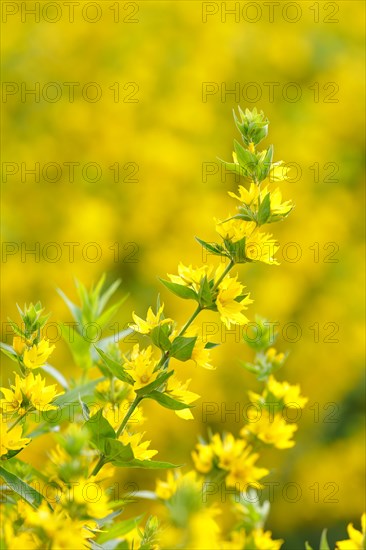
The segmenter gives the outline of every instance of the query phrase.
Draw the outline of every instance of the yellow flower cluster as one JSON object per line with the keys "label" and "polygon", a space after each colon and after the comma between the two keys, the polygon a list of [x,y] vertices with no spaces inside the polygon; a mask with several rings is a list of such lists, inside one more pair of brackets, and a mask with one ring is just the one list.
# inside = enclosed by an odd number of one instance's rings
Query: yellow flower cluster
{"label": "yellow flower cluster", "polygon": [[29,443],[30,439],[22,436],[23,429],[19,422],[29,413],[35,411],[43,412],[58,409],[52,402],[64,392],[57,392],[55,384],[47,386],[46,381],[40,374],[34,374],[32,370],[44,365],[54,346],[50,346],[46,340],[42,340],[37,344],[27,347],[27,341],[19,337],[14,337],[13,348],[17,354],[21,365],[26,367],[24,376],[22,369],[22,374],[15,373],[15,383],[9,387],[1,387],[0,391],[3,396],[0,400],[1,432],[1,456],[7,455],[9,451],[19,451]]}
{"label": "yellow flower cluster", "polygon": [[48,341],[44,339],[34,345],[32,341],[23,339],[16,335],[13,340],[13,348],[26,368],[31,369],[39,368],[46,364],[49,357],[55,348],[55,345],[50,346]]}
{"label": "yellow flower cluster", "polygon": [[235,439],[231,433],[226,433],[221,438],[219,434],[213,434],[209,445],[197,444],[196,449],[192,454],[193,461],[197,470],[202,473],[207,474],[215,468],[222,470],[225,474],[226,483],[228,486],[245,488],[251,485],[259,487],[258,480],[270,473],[267,469],[254,466],[259,457],[259,453],[253,453],[251,448],[244,439]]}

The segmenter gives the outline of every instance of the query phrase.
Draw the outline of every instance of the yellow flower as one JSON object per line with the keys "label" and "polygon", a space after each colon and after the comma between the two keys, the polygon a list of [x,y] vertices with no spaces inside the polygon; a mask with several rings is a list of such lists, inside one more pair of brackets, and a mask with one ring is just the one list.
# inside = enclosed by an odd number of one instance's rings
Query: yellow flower
{"label": "yellow flower", "polygon": [[337,542],[336,546],[338,550],[364,550],[366,545],[366,514],[364,513],[361,518],[361,526],[362,532],[354,528],[352,523],[348,524],[347,530],[349,539]]}
{"label": "yellow flower", "polygon": [[212,468],[213,464],[214,452],[211,446],[202,444],[197,444],[195,449],[192,453],[192,458],[196,469],[201,473],[208,473]]}
{"label": "yellow flower", "polygon": [[161,320],[161,316],[164,308],[164,303],[159,309],[155,315],[150,306],[147,313],[146,321],[136,315],[133,311],[132,316],[135,323],[130,325],[133,330],[142,334],[148,334],[156,327],[168,323],[172,323],[172,319],[168,318]]}
{"label": "yellow flower", "polygon": [[192,352],[191,359],[200,367],[211,370],[215,370],[215,367],[211,364],[210,349],[205,348],[205,344],[202,339],[198,334],[198,329],[195,325],[191,325],[186,332],[186,337],[196,337],[196,341]]}
{"label": "yellow flower", "polygon": [[[172,375],[167,382],[167,386],[166,393],[176,400],[180,401],[189,405],[201,396],[193,392],[187,390],[188,387],[192,379],[189,379],[184,383],[178,380],[176,376]],[[179,417],[187,420],[194,418],[189,407],[188,409],[176,410],[175,412]]]}
{"label": "yellow flower", "polygon": [[42,366],[46,363],[48,358],[56,347],[54,345],[50,346],[47,340],[43,339],[39,343],[34,345],[30,349],[26,348],[24,351],[23,361],[26,367],[30,369],[34,369]]}
{"label": "yellow flower", "polygon": [[15,374],[15,385],[11,386],[12,390],[5,388],[0,388],[4,396],[0,401],[0,406],[3,412],[13,412],[17,411],[19,415],[24,415],[27,410],[35,409],[42,412],[57,409],[56,405],[51,405],[51,402],[57,397],[63,394],[64,392],[57,393],[56,385],[45,386],[46,380],[39,374],[35,376],[30,372],[25,378],[20,378],[19,374]]}
{"label": "yellow flower", "polygon": [[151,346],[141,350],[139,348],[139,344],[136,344],[133,348],[130,359],[125,358],[125,367],[130,375],[135,380],[134,389],[135,390],[139,389],[149,384],[155,380],[159,372],[154,372],[157,362],[152,357],[153,351]]}
{"label": "yellow flower", "polygon": [[231,241],[233,243],[237,242],[245,238],[245,258],[251,261],[258,261],[269,264],[279,264],[273,257],[279,248],[276,240],[272,239],[272,235],[261,232],[257,229],[256,223],[239,219],[229,219],[222,222],[217,219],[216,231],[221,235],[223,239]]}
{"label": "yellow flower", "polygon": [[231,463],[229,472],[226,478],[226,484],[230,487],[235,487],[240,486],[242,490],[246,490],[248,486],[253,485],[257,488],[262,486],[257,482],[264,476],[268,475],[269,471],[265,468],[261,468],[254,466],[259,457],[258,453],[251,454],[252,447],[247,447],[242,455]]}
{"label": "yellow flower", "polygon": [[256,223],[243,220],[239,219],[229,219],[225,221],[216,220],[216,231],[223,239],[228,240],[234,243],[240,241],[245,237],[249,237],[253,232],[256,228]]}
{"label": "yellow flower", "polygon": [[170,470],[167,473],[167,477],[166,482],[158,479],[156,482],[156,487],[155,492],[158,497],[164,500],[169,500],[178,491],[182,489],[187,489],[199,496],[201,506],[202,508],[202,480],[193,469],[184,474],[179,471],[173,474]]}
{"label": "yellow flower", "polygon": [[[282,202],[282,193],[278,187],[271,192],[270,197],[270,206],[271,216],[286,216],[293,209],[293,205],[291,201]],[[265,187],[262,192],[264,197],[268,192],[268,189],[269,188]]]}
{"label": "yellow flower", "polygon": [[214,453],[219,459],[218,466],[223,469],[228,471],[225,483],[229,486],[235,486],[239,484],[243,484],[242,491],[247,485],[254,484],[258,485],[257,481],[268,474],[268,470],[264,468],[259,468],[253,465],[258,460],[259,456],[257,453],[251,454],[252,449],[243,439],[235,439],[231,433],[225,433],[222,440],[219,434],[214,434],[211,440],[211,447]]}
{"label": "yellow flower", "polygon": [[6,455],[9,450],[16,450],[21,449],[27,445],[32,439],[22,437],[22,427],[19,425],[14,426],[9,432],[6,421],[5,421],[0,413],[0,456]]}
{"label": "yellow flower", "polygon": [[278,399],[282,399],[286,406],[290,408],[298,407],[302,408],[307,404],[308,399],[300,395],[300,389],[299,385],[290,385],[287,381],[281,382],[276,381],[274,377],[271,374],[267,383],[267,388],[270,393]]}
{"label": "yellow flower", "polygon": [[285,166],[283,166],[283,161],[278,161],[274,163],[272,163],[271,168],[269,174],[266,178],[271,182],[275,182],[284,181],[288,179],[288,173],[290,169],[289,167]]}
{"label": "yellow flower", "polygon": [[198,292],[202,279],[206,276],[208,279],[214,267],[206,265],[199,267],[193,268],[192,265],[186,266],[181,262],[178,267],[178,276],[174,275],[168,274],[168,276],[173,283],[181,285],[190,287],[197,292]]}
{"label": "yellow flower", "polygon": [[285,358],[285,354],[281,352],[279,353],[277,352],[275,348],[272,347],[267,350],[265,354],[266,356],[266,360],[271,363],[275,366],[280,366],[283,362]]}
{"label": "yellow flower", "polygon": [[171,471],[167,471],[167,480],[163,481],[158,479],[156,482],[156,487],[155,492],[158,497],[163,500],[169,500],[175,493],[177,489],[177,481],[174,475]]}
{"label": "yellow flower", "polygon": [[100,519],[107,516],[110,512],[108,499],[100,484],[90,480],[80,480],[73,483],[72,488],[65,485],[61,486],[61,492],[62,496],[59,503],[68,515],[76,520],[85,519]]}
{"label": "yellow flower", "polygon": [[[258,439],[267,444],[272,445],[279,449],[284,449],[293,447],[296,443],[291,439],[297,428],[296,424],[287,424],[281,413],[270,415],[270,413],[264,409],[262,409],[260,419],[253,418],[253,421],[248,423],[240,432],[244,438],[249,433],[256,435]],[[257,415],[257,411],[253,414]]]}
{"label": "yellow flower", "polygon": [[[8,388],[2,387],[0,389],[4,397],[0,399],[0,409],[3,414],[12,414],[17,411],[21,415],[26,413],[23,407],[22,409],[23,395],[20,386],[17,382],[15,386],[10,386],[14,389],[12,390]],[[20,380],[19,375],[16,375],[16,381]]]}
{"label": "yellow flower", "polygon": [[272,533],[269,531],[264,532],[263,529],[256,529],[247,535],[243,528],[239,531],[235,531],[231,533],[231,540],[227,542],[223,542],[221,546],[222,550],[236,550],[240,548],[251,550],[280,550],[284,540],[271,540]]}
{"label": "yellow flower", "polygon": [[130,444],[135,458],[139,460],[149,460],[157,454],[158,450],[149,450],[150,441],[141,442],[142,437],[144,436],[144,432],[141,432],[133,434],[128,433],[126,429],[118,439],[125,445]]}
{"label": "yellow flower", "polygon": [[280,550],[281,547],[284,541],[282,539],[274,540],[271,538],[273,534],[269,531],[264,532],[262,528],[256,529],[250,534],[253,538],[255,545],[256,550]]}
{"label": "yellow flower", "polygon": [[[1,537],[7,546],[3,546],[8,550],[25,550],[23,549],[35,550],[41,548],[41,544],[39,540],[35,534],[31,532],[27,531],[21,531],[15,532],[14,526],[10,520],[4,517],[0,517],[1,532],[2,530]],[[15,522],[17,518],[15,516],[14,521]]]}
{"label": "yellow flower", "polygon": [[237,276],[233,278],[227,275],[224,280],[218,285],[218,293],[216,299],[216,305],[222,321],[229,330],[232,324],[245,325],[250,320],[243,314],[243,310],[246,310],[248,305],[252,303],[252,301],[248,295],[242,298],[243,292],[245,287],[237,280]]}
{"label": "yellow flower", "polygon": [[211,441],[211,447],[214,453],[219,459],[218,466],[223,469],[229,470],[235,459],[241,457],[246,446],[246,442],[241,439],[235,439],[231,433],[225,433],[221,439],[220,434],[213,434]]}
{"label": "yellow flower", "polygon": [[256,230],[247,238],[245,247],[245,251],[246,257],[252,261],[259,261],[271,265],[280,265],[274,257],[279,248],[276,240],[272,239],[272,235],[265,233],[260,232]]}
{"label": "yellow flower", "polygon": [[73,548],[84,548],[90,538],[95,536],[89,529],[96,529],[97,525],[94,521],[79,521],[71,519],[66,513],[62,506],[58,504],[53,506],[55,510],[51,511],[47,504],[43,502],[36,510],[28,506],[25,521],[26,525],[36,527],[38,532],[42,530],[49,546],[54,550],[62,550],[70,548],[71,540]]}
{"label": "yellow flower", "polygon": [[13,348],[17,355],[21,356],[23,352],[26,347],[26,343],[24,339],[19,336],[14,336],[13,339]]}
{"label": "yellow flower", "polygon": [[248,190],[243,186],[239,184],[238,192],[239,190],[239,195],[229,191],[228,194],[232,197],[243,203],[248,206],[250,206],[257,201],[260,194],[260,187],[253,182],[252,181]]}
{"label": "yellow flower", "polygon": [[270,192],[270,205],[271,216],[285,216],[293,209],[293,205],[291,201],[282,202],[282,194],[279,188],[269,191],[268,186],[261,189],[254,183],[252,181],[248,190],[242,185],[239,186],[239,196],[229,191],[229,195],[247,206],[251,207],[254,211],[258,210],[260,204],[264,199],[268,193]]}

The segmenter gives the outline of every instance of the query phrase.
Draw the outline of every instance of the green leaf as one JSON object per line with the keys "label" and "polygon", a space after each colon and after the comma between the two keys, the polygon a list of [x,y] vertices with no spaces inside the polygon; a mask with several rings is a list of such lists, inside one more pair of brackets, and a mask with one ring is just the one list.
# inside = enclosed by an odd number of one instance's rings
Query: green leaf
{"label": "green leaf", "polygon": [[322,532],[321,537],[319,550],[330,550],[330,548],[327,539],[327,529],[324,529]]}
{"label": "green leaf", "polygon": [[305,543],[305,550],[313,550],[313,549],[307,541]]}
{"label": "green leaf", "polygon": [[156,391],[152,391],[147,397],[156,401],[164,407],[173,410],[183,410],[187,408],[192,408],[194,405],[189,405],[175,399],[164,393]]}
{"label": "green leaf", "polygon": [[90,412],[89,408],[86,403],[84,403],[79,394],[79,401],[82,411],[83,416],[86,421],[90,420]]}
{"label": "green leaf", "polygon": [[57,406],[61,409],[71,404],[78,403],[80,398],[94,392],[95,386],[100,382],[104,380],[104,378],[97,378],[99,379],[93,380],[82,386],[73,388],[73,389],[66,392],[63,395],[56,398],[53,404]]}
{"label": "green leaf", "polygon": [[[15,333],[19,336],[23,338],[26,336],[24,332],[19,328],[17,324],[8,317],[8,321],[12,328]],[[19,306],[17,306],[18,308],[19,310]]]}
{"label": "green leaf", "polygon": [[198,294],[199,304],[203,307],[211,307],[213,303],[213,300],[211,288],[207,279],[206,275],[201,281],[199,290]]}
{"label": "green leaf", "polygon": [[141,514],[140,516],[122,521],[119,521],[110,526],[107,531],[102,533],[98,536],[97,541],[100,545],[114,539],[121,537],[131,531],[139,524],[143,517]]}
{"label": "green leaf", "polygon": [[15,475],[7,471],[4,467],[0,466],[0,475],[5,481],[8,486],[17,494],[22,498],[29,504],[34,508],[38,508],[44,499],[42,495],[32,487],[23,481]]}
{"label": "green leaf", "polygon": [[247,175],[243,168],[237,163],[231,162],[227,162],[222,159],[218,157],[217,157],[220,162],[224,165],[226,170],[230,171],[242,177],[246,178],[248,176]]}
{"label": "green leaf", "polygon": [[258,211],[258,223],[261,225],[265,223],[268,219],[270,215],[270,193],[267,193],[267,194],[261,203],[261,204]]}
{"label": "green leaf", "polygon": [[263,160],[260,164],[259,166],[260,172],[258,175],[259,176],[259,180],[262,181],[267,177],[270,171],[272,165],[273,153],[273,145],[270,145],[265,156]]}
{"label": "green leaf", "polygon": [[94,444],[101,452],[105,453],[105,443],[107,439],[116,439],[116,434],[113,428],[109,423],[106,418],[103,417],[102,410],[99,410],[96,414],[91,417],[85,424],[85,426],[89,431],[91,438],[91,440]]}
{"label": "green leaf", "polygon": [[0,342],[0,350],[13,361],[18,362],[18,358],[17,355],[10,346],[4,343]]}
{"label": "green leaf", "polygon": [[221,344],[211,342],[207,342],[204,347],[206,349],[212,349],[220,345]]}
{"label": "green leaf", "polygon": [[99,327],[103,328],[118,310],[121,306],[127,299],[129,296],[129,294],[126,294],[123,298],[109,308],[103,313],[101,314],[95,322],[99,325]]}
{"label": "green leaf", "polygon": [[247,260],[245,253],[246,240],[246,236],[244,238],[234,243],[226,240],[224,241],[229,253],[231,258],[236,262],[234,263],[245,263]]}
{"label": "green leaf", "polygon": [[257,157],[248,150],[244,149],[240,143],[234,140],[234,147],[237,158],[240,165],[243,169],[246,175],[247,175],[253,172],[257,165]]}
{"label": "green leaf", "polygon": [[57,289],[58,294],[59,294],[69,309],[73,317],[78,323],[82,324],[82,314],[80,308],[73,303],[66,295],[61,289]]}
{"label": "green leaf", "polygon": [[[106,305],[121,283],[121,279],[117,279],[117,280],[113,282],[101,296],[100,295],[98,306],[99,304],[99,312],[101,313]],[[102,287],[105,279],[105,276],[101,281],[102,283],[100,288]],[[122,300],[126,300],[128,296],[125,296]]]}
{"label": "green leaf", "polygon": [[88,369],[92,366],[92,362],[90,353],[91,341],[85,339],[73,326],[64,324],[59,324],[60,330],[62,335],[70,350],[74,360],[77,365],[84,369]]}
{"label": "green leaf", "polygon": [[201,246],[212,254],[222,256],[226,256],[225,252],[222,248],[218,243],[209,243],[202,240],[197,237],[195,237],[196,240]]}
{"label": "green leaf", "polygon": [[174,339],[170,352],[170,356],[175,358],[183,362],[188,360],[191,358],[194,347],[197,337],[185,337],[179,336]]}
{"label": "green leaf", "polygon": [[148,460],[141,460],[135,459],[128,462],[116,461],[115,460],[114,464],[120,467],[132,468],[151,469],[158,469],[177,468],[183,465],[176,465],[168,462],[164,462]]}
{"label": "green leaf", "polygon": [[171,342],[168,336],[168,332],[170,329],[166,323],[165,325],[159,325],[151,331],[150,336],[154,344],[162,350],[167,352],[171,346]]}
{"label": "green leaf", "polygon": [[140,397],[147,396],[151,391],[155,390],[168,380],[169,377],[173,375],[174,371],[173,370],[171,371],[165,372],[157,377],[157,379],[142,388],[138,389],[135,393]]}
{"label": "green leaf", "polygon": [[109,438],[107,437],[104,441],[104,454],[107,459],[111,462],[120,461],[125,461],[127,462],[135,458],[130,444],[125,445],[120,441],[114,438]]}
{"label": "green leaf", "polygon": [[197,294],[191,288],[178,284],[159,278],[159,279],[162,283],[167,288],[174,294],[181,298],[186,299],[190,299],[197,300]]}
{"label": "green leaf", "polygon": [[66,379],[56,368],[51,365],[47,363],[46,364],[41,367],[41,368],[56,380],[64,389],[68,389],[69,385]]}
{"label": "green leaf", "polygon": [[96,350],[111,373],[117,378],[122,381],[132,385],[134,384],[134,380],[127,372],[122,365],[109,356],[101,349],[95,346]]}

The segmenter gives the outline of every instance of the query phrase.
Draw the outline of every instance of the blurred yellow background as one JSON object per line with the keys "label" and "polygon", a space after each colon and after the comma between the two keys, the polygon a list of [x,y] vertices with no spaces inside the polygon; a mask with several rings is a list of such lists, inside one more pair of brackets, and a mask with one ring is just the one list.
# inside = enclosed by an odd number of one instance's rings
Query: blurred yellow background
{"label": "blurred yellow background", "polygon": [[[193,304],[176,299],[160,286],[157,277],[174,272],[179,261],[200,265],[204,259],[194,236],[215,240],[213,217],[224,217],[236,207],[226,192],[237,188],[234,176],[222,172],[216,157],[230,161],[233,137],[239,139],[230,111],[237,106],[262,109],[271,121],[266,145],[274,143],[275,158],[293,164],[292,181],[282,183],[284,197],[297,204],[289,219],[272,229],[282,245],[278,255],[281,266],[252,265],[240,267],[241,278],[254,299],[249,318],[258,313],[278,323],[280,350],[290,349],[291,355],[279,378],[300,383],[309,400],[301,419],[296,448],[268,455],[268,464],[275,466],[269,480],[278,483],[268,524],[275,537],[287,538],[286,549],[302,548],[304,539],[315,543],[323,526],[329,526],[331,543],[344,533],[344,522],[357,522],[364,506],[362,417],[363,359],[363,169],[364,2],[351,0],[334,2],[225,2],[171,1],[105,2],[80,2],[72,10],[66,2],[18,2],[3,2],[3,128],[2,227],[3,231],[2,340],[11,341],[6,319],[18,317],[15,304],[40,300],[52,314],[50,321],[69,321],[71,316],[55,290],[58,286],[75,299],[74,276],[88,286],[106,272],[109,283],[121,276],[120,294],[131,293],[106,335],[130,323],[132,310],[142,316],[159,292],[166,303],[166,314],[182,323],[193,310]],[[224,411],[247,401],[246,389],[255,389],[254,379],[239,366],[239,359],[250,359],[251,351],[239,341],[239,333],[228,333],[217,323],[214,340],[227,342],[212,352],[217,371],[202,371],[189,363],[178,367],[179,372],[192,378],[191,389],[203,396],[194,411],[195,420],[187,422],[149,402],[146,436],[159,451],[158,459],[187,464],[198,434],[211,428],[239,431],[242,422]],[[52,361],[65,375],[76,375],[66,345],[59,341]],[[129,473],[145,488],[154,487],[154,473]],[[220,412],[203,422],[202,413],[207,402],[216,402]],[[34,450],[28,456],[37,462],[46,455]],[[54,324],[47,336],[58,337]],[[219,322],[214,314],[201,320]],[[5,358],[6,373],[14,369]],[[295,497],[288,483],[296,483]]]}

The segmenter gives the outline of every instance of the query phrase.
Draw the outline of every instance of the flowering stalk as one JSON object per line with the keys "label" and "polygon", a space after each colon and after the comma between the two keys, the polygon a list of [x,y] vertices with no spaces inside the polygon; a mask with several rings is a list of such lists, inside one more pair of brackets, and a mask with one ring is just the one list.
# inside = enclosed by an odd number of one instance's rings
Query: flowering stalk
{"label": "flowering stalk", "polygon": [[[291,201],[283,201],[277,183],[287,179],[287,169],[279,162],[273,162],[273,146],[259,152],[258,146],[268,133],[268,120],[255,109],[243,111],[239,107],[239,114],[233,116],[243,142],[234,141],[233,162],[224,162],[226,168],[243,178],[237,192],[228,192],[237,203],[237,212],[215,222],[219,242],[196,241],[210,254],[219,258],[221,264],[196,266],[179,264],[178,272],[161,281],[166,289],[180,299],[193,300],[197,307],[182,326],[164,314],[164,306],[158,298],[155,310],[150,306],[145,318],[132,313],[133,324],[119,335],[120,340],[133,331],[140,336],[139,343],[124,355],[113,337],[100,338],[94,347],[84,336],[85,326],[105,327],[126,297],[107,309],[107,303],[119,286],[118,280],[103,292],[104,277],[89,290],[77,281],[80,306],[59,291],[77,324],[71,339],[66,324],[61,329],[75,363],[81,370],[80,380],[71,387],[59,371],[46,362],[54,349],[41,335],[47,319],[39,302],[20,310],[22,327],[11,321],[15,334],[12,347],[2,344],[2,351],[20,367],[13,385],[0,388],[3,396],[0,401],[1,458],[0,475],[18,500],[18,512],[5,506],[2,538],[6,548],[68,548],[71,540],[74,548],[116,548],[150,550],[185,548],[280,550],[283,540],[272,540],[272,534],[264,528],[270,504],[253,499],[270,469],[260,465],[262,448],[290,449],[295,445],[294,436],[298,426],[287,421],[283,413],[290,409],[304,407],[307,401],[298,386],[277,379],[277,372],[288,356],[277,350],[266,320],[256,317],[259,338],[244,338],[254,352],[254,361],[241,363],[262,385],[261,393],[247,392],[253,408],[237,434],[208,432],[205,438],[200,438],[192,453],[193,468],[182,474],[173,463],[153,460],[158,451],[150,449],[141,427],[145,419],[142,406],[148,398],[186,420],[194,418],[190,408],[200,396],[188,389],[190,380],[180,380],[171,366],[171,359],[181,362],[193,361],[202,368],[213,369],[210,353],[217,343],[204,341],[195,322],[202,310],[216,314],[228,329],[233,325],[245,326],[248,322],[246,311],[252,301],[244,286],[232,272],[235,265],[257,262],[275,266],[278,245],[272,235],[263,231],[263,226],[284,220],[294,207]],[[121,519],[122,508],[129,503],[129,495],[112,497],[106,484],[119,468],[167,469],[166,480],[158,479],[154,493],[144,491],[138,496],[156,499],[165,507],[162,522],[151,516],[142,524],[141,517]],[[22,450],[42,433],[58,432],[43,473],[17,458]],[[230,533],[221,533],[216,518],[219,506],[210,490],[213,486],[223,486],[232,492],[236,526]],[[365,538],[364,519],[361,532],[348,525],[349,539],[337,543],[337,549],[360,548]],[[34,488],[49,478],[61,495],[57,498],[45,497]],[[98,502],[84,498],[84,491],[93,481],[103,488]],[[69,404],[78,404],[76,421],[65,427],[65,410]],[[45,372],[53,376],[66,392],[57,392],[56,384],[46,386]],[[57,410],[62,416],[53,423],[44,412]],[[99,368],[100,378],[89,380],[90,367]],[[40,413],[42,424],[34,425],[30,412]],[[327,548],[326,535],[322,535],[321,548]],[[253,419],[259,409],[261,417]]]}

